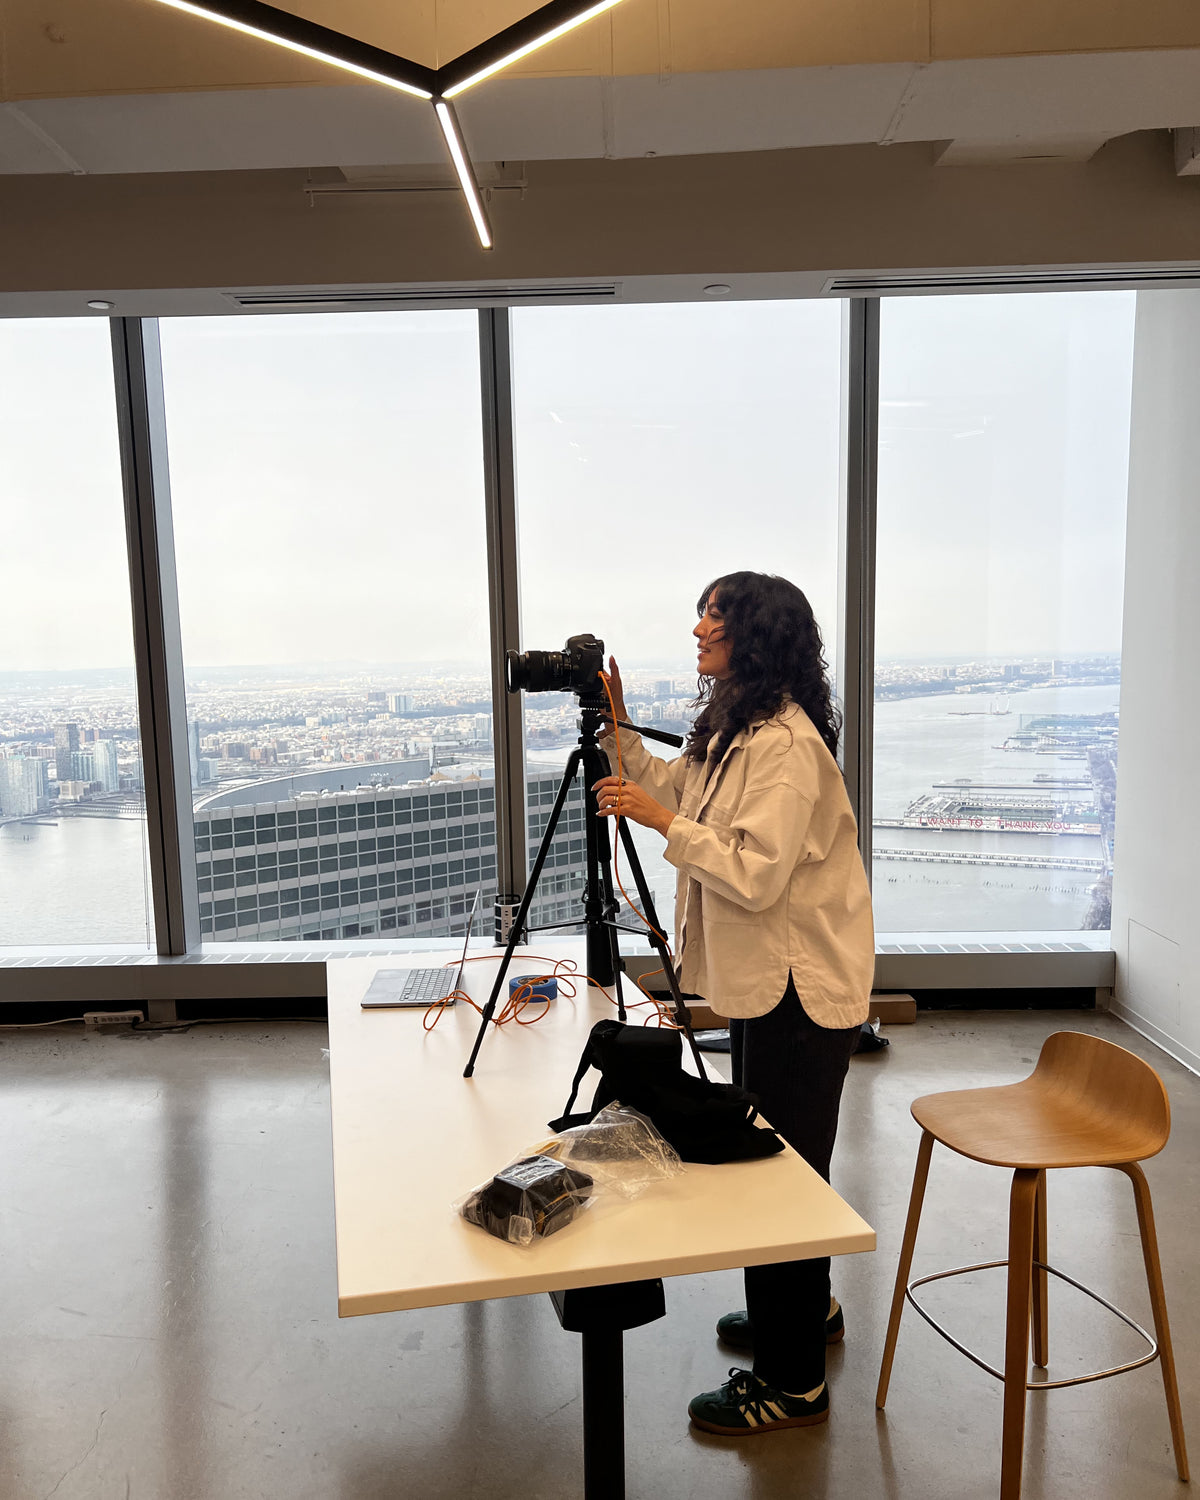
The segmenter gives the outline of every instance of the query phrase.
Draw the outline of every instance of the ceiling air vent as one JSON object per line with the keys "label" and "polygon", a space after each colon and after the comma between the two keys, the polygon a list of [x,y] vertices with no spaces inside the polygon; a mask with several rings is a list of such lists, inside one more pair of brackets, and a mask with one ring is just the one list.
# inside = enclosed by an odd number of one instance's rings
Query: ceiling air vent
{"label": "ceiling air vent", "polygon": [[237,306],[248,309],[347,311],[396,309],[414,306],[425,308],[590,302],[615,299],[619,292],[618,284],[605,282],[562,285],[407,287],[340,290],[303,290],[280,292],[227,292],[223,295]]}
{"label": "ceiling air vent", "polygon": [[822,287],[822,295],[832,297],[1016,291],[1023,290],[1137,289],[1164,286],[1184,287],[1200,285],[1200,264],[1177,266],[1096,268],[1055,271],[1023,271],[963,272],[864,275],[830,277]]}

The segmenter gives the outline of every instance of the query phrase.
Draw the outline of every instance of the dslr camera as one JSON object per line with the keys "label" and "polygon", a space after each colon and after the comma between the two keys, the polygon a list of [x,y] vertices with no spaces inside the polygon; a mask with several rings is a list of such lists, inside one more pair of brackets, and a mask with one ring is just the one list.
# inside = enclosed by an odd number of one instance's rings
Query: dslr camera
{"label": "dslr camera", "polygon": [[507,651],[505,667],[506,688],[509,693],[556,691],[592,694],[600,691],[598,675],[604,663],[604,643],[589,633],[569,637],[561,651]]}

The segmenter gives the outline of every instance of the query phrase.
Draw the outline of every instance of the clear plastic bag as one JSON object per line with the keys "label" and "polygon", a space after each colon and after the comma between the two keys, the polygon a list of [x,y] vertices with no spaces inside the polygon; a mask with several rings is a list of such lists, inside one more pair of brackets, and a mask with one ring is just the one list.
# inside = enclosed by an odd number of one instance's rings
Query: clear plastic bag
{"label": "clear plastic bag", "polygon": [[625,1199],[634,1199],[656,1182],[677,1175],[684,1169],[679,1155],[646,1116],[615,1101],[600,1110],[589,1124],[573,1127],[557,1133],[538,1145],[536,1150],[566,1164],[580,1168],[593,1176],[599,1189],[608,1190]]}
{"label": "clear plastic bag", "polygon": [[526,1247],[572,1223],[589,1205],[608,1199],[632,1200],[650,1187],[684,1170],[678,1155],[646,1117],[615,1102],[601,1110],[591,1123],[550,1135],[533,1146],[453,1205],[461,1216],[506,1242]]}

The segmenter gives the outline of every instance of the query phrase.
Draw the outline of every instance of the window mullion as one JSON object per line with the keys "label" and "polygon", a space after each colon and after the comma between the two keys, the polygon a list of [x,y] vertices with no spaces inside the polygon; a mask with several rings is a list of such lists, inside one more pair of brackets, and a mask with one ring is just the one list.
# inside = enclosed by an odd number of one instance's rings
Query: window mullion
{"label": "window mullion", "polygon": [[842,481],[840,538],[841,628],[836,676],[844,715],[842,762],[849,796],[858,824],[860,849],[870,879],[872,860],[872,786],[875,590],[879,384],[879,300],[875,298],[848,299],[844,310],[842,364]]}
{"label": "window mullion", "polygon": [[167,456],[166,418],[157,320],[112,319],[112,343],[130,576],[138,704],[147,810],[147,832],[158,953],[180,956],[199,947],[200,937],[184,680]]}
{"label": "window mullion", "polygon": [[519,647],[520,619],[510,313],[507,308],[480,309],[479,320],[485,507],[489,593],[490,643],[496,817],[497,887],[500,899],[519,900],[527,880],[524,729],[521,700],[505,689],[505,652]]}

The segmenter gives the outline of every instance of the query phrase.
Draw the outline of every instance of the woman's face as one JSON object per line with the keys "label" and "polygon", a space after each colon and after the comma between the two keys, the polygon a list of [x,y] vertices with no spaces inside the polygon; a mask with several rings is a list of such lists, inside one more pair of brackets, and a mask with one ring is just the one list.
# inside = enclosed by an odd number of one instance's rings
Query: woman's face
{"label": "woman's face", "polygon": [[721,679],[731,677],[730,660],[731,652],[730,643],[725,639],[723,618],[715,590],[707,600],[705,612],[699,620],[693,632],[698,642],[698,671],[700,675]]}

